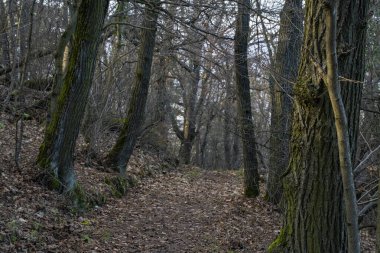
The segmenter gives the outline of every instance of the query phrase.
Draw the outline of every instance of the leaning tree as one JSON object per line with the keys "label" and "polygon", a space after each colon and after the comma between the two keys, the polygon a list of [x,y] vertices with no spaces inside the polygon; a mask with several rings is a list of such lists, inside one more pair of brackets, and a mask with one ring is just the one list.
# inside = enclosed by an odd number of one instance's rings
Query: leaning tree
{"label": "leaning tree", "polygon": [[74,152],[76,140],[78,136],[92,82],[95,67],[95,63],[102,30],[108,7],[109,0],[82,0],[78,10],[77,19],[72,46],[67,69],[59,95],[50,121],[47,126],[45,136],[37,160],[38,165],[45,170],[45,175],[49,175],[49,181],[50,186],[61,191],[65,192],[73,190],[76,184],[74,169]]}
{"label": "leaning tree", "polygon": [[161,3],[161,0],[150,0],[145,5],[145,11],[143,25],[140,38],[140,47],[138,53],[138,60],[135,71],[135,77],[132,89],[132,97],[129,104],[127,115],[120,134],[115,144],[107,157],[107,162],[111,167],[122,175],[126,175],[126,168],[133,151],[135,145],[140,133],[144,118],[145,108],[150,84],[151,70],[156,37],[158,13],[158,9]]}

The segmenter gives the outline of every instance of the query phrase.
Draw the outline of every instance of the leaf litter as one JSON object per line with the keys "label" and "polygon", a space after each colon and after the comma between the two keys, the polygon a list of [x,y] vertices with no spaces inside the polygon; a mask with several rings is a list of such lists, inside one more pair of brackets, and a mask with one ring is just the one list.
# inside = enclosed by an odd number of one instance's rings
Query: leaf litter
{"label": "leaf litter", "polygon": [[[3,119],[0,132],[0,252],[174,252],[266,252],[267,247],[279,233],[281,222],[280,214],[275,207],[263,200],[263,195],[253,200],[243,196],[241,171],[208,171],[190,166],[161,170],[163,160],[141,149],[135,151],[128,169],[129,173],[139,179],[140,183],[128,191],[123,198],[115,198],[110,195],[109,189],[103,180],[113,174],[87,164],[80,152],[76,155],[75,166],[78,180],[84,189],[103,193],[108,197],[105,205],[96,205],[84,213],[71,208],[70,204],[64,196],[49,190],[34,181],[38,171],[34,163],[43,134],[43,130],[37,122],[31,121],[26,124],[20,172],[15,168],[13,160],[14,152],[14,124],[8,119]],[[364,243],[369,250],[363,252],[371,252],[375,243],[372,239]],[[78,144],[79,149],[84,145]]]}

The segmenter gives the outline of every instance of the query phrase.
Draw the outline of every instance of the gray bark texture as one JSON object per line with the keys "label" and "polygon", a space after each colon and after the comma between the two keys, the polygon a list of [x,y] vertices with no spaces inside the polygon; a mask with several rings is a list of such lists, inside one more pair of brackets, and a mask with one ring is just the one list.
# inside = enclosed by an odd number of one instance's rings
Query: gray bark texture
{"label": "gray bark texture", "polygon": [[51,121],[47,126],[44,140],[41,146],[37,161],[40,167],[46,170],[53,178],[58,180],[49,181],[50,186],[64,192],[71,191],[75,187],[76,183],[73,163],[74,159],[73,157],[76,141],[84,114],[92,82],[100,37],[104,21],[108,7],[108,0],[82,0],[78,12],[78,18],[75,30],[72,51],[70,55],[68,70],[63,81],[63,86],[60,92],[54,112],[53,112]]}
{"label": "gray bark texture", "polygon": [[250,90],[250,84],[248,74],[248,66],[247,57],[248,45],[250,0],[240,0],[238,3],[238,10],[236,26],[235,41],[234,54],[235,52],[235,74],[237,93],[240,129],[243,146],[244,179],[245,195],[249,197],[255,197],[259,195],[259,182],[258,165],[253,121],[252,116]]}
{"label": "gray bark texture", "polygon": [[65,74],[66,74],[69,62],[70,48],[70,41],[75,30],[77,20],[78,0],[76,0],[71,8],[72,10],[70,13],[69,22],[65,30],[61,36],[56,49],[54,57],[55,63],[55,75],[51,98],[50,106],[47,118],[47,124],[50,124],[51,116],[54,112],[56,108],[57,104],[58,97],[62,88]]}
{"label": "gray bark texture", "polygon": [[341,94],[341,90],[340,83],[338,79],[338,66],[336,40],[336,18],[337,20],[335,2],[330,1],[330,3],[326,3],[325,9],[326,21],[326,58],[327,72],[325,76],[325,82],[333,111],[335,120],[335,127],[337,135],[339,158],[339,165],[342,178],[344,202],[345,208],[348,243],[348,253],[360,253],[360,238],[358,224],[358,219],[357,202],[353,174],[353,170],[349,140],[347,118]]}
{"label": "gray bark texture", "polygon": [[[290,252],[294,253],[303,252],[348,252],[348,239],[343,194],[343,186],[340,168],[338,141],[334,114],[328,94],[325,79],[327,61],[326,56],[327,47],[326,42],[327,31],[326,22],[326,0],[307,0],[306,5],[306,10],[304,36],[298,78],[294,91],[295,96],[293,117],[290,161],[284,180],[285,220],[280,234],[270,247],[270,252]],[[345,78],[340,81],[342,99],[347,117],[349,143],[351,160],[355,156],[359,122],[359,114],[362,91],[362,82],[364,78],[364,55],[366,36],[366,18],[368,1],[364,0],[355,1],[339,0],[337,4],[337,28],[336,32],[337,56],[339,76]]]}
{"label": "gray bark texture", "polygon": [[277,204],[280,202],[282,195],[282,189],[281,176],[286,170],[289,160],[289,146],[291,131],[292,100],[293,84],[296,82],[298,65],[301,50],[302,34],[302,23],[303,17],[301,0],[286,0],[281,13],[280,22],[279,38],[272,71],[270,78],[272,106],[271,111],[270,143],[269,166],[267,188],[267,195],[270,202]]}
{"label": "gray bark texture", "polygon": [[[7,12],[3,1],[1,1],[0,4],[0,48],[1,52],[0,67],[0,73],[5,69],[10,69],[11,62],[10,55],[9,41],[7,29],[8,24],[7,19]],[[6,85],[9,85],[11,78],[9,73],[6,73],[4,79],[0,81]]]}
{"label": "gray bark texture", "polygon": [[126,119],[122,130],[114,146],[108,155],[107,162],[112,168],[116,170],[122,175],[126,175],[126,167],[131,156],[138,137],[144,120],[144,114],[149,88],[153,55],[153,51],[155,46],[155,42],[158,14],[157,9],[161,1],[157,0],[152,0],[146,4],[143,25],[144,29],[141,30],[141,43],[138,54],[138,60],[135,72],[135,77],[132,89],[132,96],[129,105]]}

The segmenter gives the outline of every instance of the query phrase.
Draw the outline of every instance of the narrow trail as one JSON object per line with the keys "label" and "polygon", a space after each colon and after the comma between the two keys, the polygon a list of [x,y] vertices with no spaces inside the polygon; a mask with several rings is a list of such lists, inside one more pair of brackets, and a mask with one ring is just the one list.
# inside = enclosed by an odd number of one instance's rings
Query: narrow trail
{"label": "narrow trail", "polygon": [[275,237],[278,232],[279,214],[273,211],[271,206],[261,199],[247,199],[242,196],[242,178],[237,171],[210,172],[197,169],[188,169],[183,172],[173,172],[146,180],[138,187],[129,192],[126,197],[112,202],[101,208],[91,216],[86,218],[90,224],[85,236],[90,239],[81,247],[86,252],[243,252],[265,252],[269,244]]}
{"label": "narrow trail", "polygon": [[[255,199],[246,199],[243,195],[241,171],[205,171],[193,167],[179,168],[163,174],[157,171],[152,177],[143,179],[138,186],[134,187],[121,199],[109,197],[105,205],[89,210],[84,213],[77,213],[63,195],[48,189],[34,181],[38,174],[34,164],[43,133],[43,129],[37,123],[29,124],[25,130],[22,171],[18,172],[13,166],[13,155],[14,139],[11,134],[15,131],[14,124],[7,124],[0,131],[0,147],[4,152],[0,154],[0,252],[60,252],[64,253],[101,252],[147,252],[151,253],[166,252],[170,253],[191,252],[265,252],[267,247],[279,232],[280,216],[273,208],[260,197]],[[113,175],[87,166],[79,150],[76,165],[76,171],[79,183],[89,192],[99,192],[108,196],[109,189],[104,179]],[[159,159],[139,151],[132,158],[130,164],[131,173],[139,174],[142,168],[160,168]]]}

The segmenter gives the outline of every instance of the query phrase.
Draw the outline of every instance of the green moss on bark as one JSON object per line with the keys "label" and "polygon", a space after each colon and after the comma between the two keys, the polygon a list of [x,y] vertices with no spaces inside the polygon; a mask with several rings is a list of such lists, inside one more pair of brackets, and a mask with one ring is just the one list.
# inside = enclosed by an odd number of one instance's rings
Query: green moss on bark
{"label": "green moss on bark", "polygon": [[286,239],[285,232],[284,228],[282,228],[279,235],[277,237],[270,245],[268,248],[268,252],[271,253],[280,253],[285,251],[282,248],[283,244],[284,246],[284,242]]}
{"label": "green moss on bark", "polygon": [[[65,102],[66,102],[69,95],[69,91],[71,87],[72,82],[72,78],[67,78],[60,92],[57,103],[57,110],[53,113],[52,118],[46,127],[45,134],[45,138],[40,148],[39,154],[37,159],[37,163],[43,168],[47,168],[50,162],[49,155],[49,148],[51,148],[53,142],[58,128],[60,116],[63,110]],[[71,61],[69,64],[75,66],[75,61]]]}

